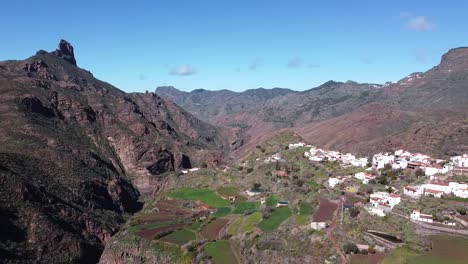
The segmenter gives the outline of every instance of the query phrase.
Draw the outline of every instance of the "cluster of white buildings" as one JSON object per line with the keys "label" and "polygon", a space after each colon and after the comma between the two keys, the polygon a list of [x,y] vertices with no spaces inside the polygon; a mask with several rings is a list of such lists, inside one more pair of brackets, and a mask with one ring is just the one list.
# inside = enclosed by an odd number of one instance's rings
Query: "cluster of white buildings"
{"label": "cluster of white buildings", "polygon": [[463,198],[468,198],[468,184],[464,183],[439,181],[433,180],[426,184],[414,186],[405,186],[403,190],[404,194],[414,198],[418,198],[422,195],[431,196],[435,197],[440,198],[444,195],[452,194],[455,196]]}
{"label": "cluster of white buildings", "polygon": [[401,197],[398,195],[392,193],[384,192],[375,192],[370,195],[370,203],[365,207],[368,212],[373,215],[381,216],[385,216],[387,212],[391,211],[394,207],[395,206],[401,202]]}
{"label": "cluster of white buildings", "polygon": [[337,151],[329,151],[319,148],[312,146],[307,145],[307,147],[310,147],[310,150],[304,153],[304,157],[308,158],[310,161],[314,161],[319,162],[325,160],[332,161],[336,161],[341,163],[358,167],[366,167],[368,162],[368,157],[358,158],[350,153],[344,154]]}
{"label": "cluster of white buildings", "polygon": [[407,169],[405,168],[413,169],[420,168],[424,171],[426,176],[432,176],[438,174],[444,174],[455,169],[468,171],[468,153],[460,156],[451,157],[449,162],[445,162],[445,160],[440,159],[436,159],[424,154],[410,152],[402,150],[398,150],[393,153],[380,153],[373,156],[372,161],[373,168],[380,169],[385,167],[386,164],[391,165],[392,169]]}

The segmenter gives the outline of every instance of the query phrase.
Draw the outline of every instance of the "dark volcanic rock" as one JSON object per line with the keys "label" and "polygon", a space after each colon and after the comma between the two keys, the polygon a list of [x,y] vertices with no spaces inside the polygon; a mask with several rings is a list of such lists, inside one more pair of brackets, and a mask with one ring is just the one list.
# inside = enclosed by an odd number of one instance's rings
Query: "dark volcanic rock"
{"label": "dark volcanic rock", "polygon": [[75,66],[76,66],[76,60],[74,56],[74,50],[72,45],[65,40],[61,40],[56,51],[54,51],[54,54],[62,58],[70,63]]}
{"label": "dark volcanic rock", "polygon": [[[61,41],[57,50],[51,53],[40,52],[24,61],[0,61],[0,263],[96,263],[106,243],[125,221],[123,214],[136,213],[142,206],[138,197],[144,192],[152,193],[171,185],[172,177],[154,177],[159,174],[177,170],[188,165],[189,156],[191,164],[212,163],[222,159],[222,142],[215,127],[202,122],[173,104],[153,94],[127,94],[104,82],[97,80],[88,72],[77,67],[72,46],[65,41]],[[181,163],[178,159],[184,155],[188,158]],[[205,141],[206,137],[213,138],[210,142]]]}

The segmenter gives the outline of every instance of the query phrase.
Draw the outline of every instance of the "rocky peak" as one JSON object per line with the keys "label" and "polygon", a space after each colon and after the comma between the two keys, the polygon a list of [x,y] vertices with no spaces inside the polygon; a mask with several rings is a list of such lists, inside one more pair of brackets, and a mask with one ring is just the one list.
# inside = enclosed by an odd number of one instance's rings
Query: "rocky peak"
{"label": "rocky peak", "polygon": [[62,58],[75,66],[76,66],[76,61],[74,55],[74,51],[73,47],[70,43],[65,40],[62,39],[59,43],[58,48],[53,53],[57,56]]}
{"label": "rocky peak", "polygon": [[468,47],[462,47],[458,48],[452,49],[445,53],[442,57],[442,58],[441,62],[439,66],[443,68],[450,68],[454,67],[459,68],[460,66],[464,67],[464,66],[468,65]]}

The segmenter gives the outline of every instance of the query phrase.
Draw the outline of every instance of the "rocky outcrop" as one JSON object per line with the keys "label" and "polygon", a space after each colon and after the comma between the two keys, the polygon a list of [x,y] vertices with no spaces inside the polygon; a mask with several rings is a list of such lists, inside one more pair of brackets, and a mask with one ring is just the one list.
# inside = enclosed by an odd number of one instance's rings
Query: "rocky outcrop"
{"label": "rocky outcrop", "polygon": [[75,66],[76,66],[76,59],[75,59],[73,46],[65,40],[61,40],[59,43],[57,50],[55,51],[54,52],[55,55],[61,58]]}
{"label": "rocky outcrop", "polygon": [[[138,199],[141,194],[157,192],[173,185],[173,180],[163,174],[195,165],[219,163],[222,159],[222,143],[216,128],[200,121],[185,111],[154,94],[127,94],[108,84],[95,79],[89,72],[76,67],[73,47],[67,41],[61,41],[57,50],[50,53],[42,51],[24,61],[14,61],[0,62],[0,204],[2,231],[0,242],[0,263],[24,263],[96,263],[104,247],[124,222],[123,215],[137,212],[142,206]],[[3,226],[7,227],[9,236],[3,236]]]}

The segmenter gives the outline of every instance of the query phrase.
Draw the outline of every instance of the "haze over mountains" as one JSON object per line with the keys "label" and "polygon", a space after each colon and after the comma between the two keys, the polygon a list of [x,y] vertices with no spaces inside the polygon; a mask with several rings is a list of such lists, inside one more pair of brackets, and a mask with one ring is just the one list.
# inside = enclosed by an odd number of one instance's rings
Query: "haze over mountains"
{"label": "haze over mountains", "polygon": [[239,155],[255,146],[261,140],[282,129],[292,129],[314,144],[346,151],[365,153],[402,148],[443,156],[463,152],[468,149],[468,126],[467,122],[468,108],[468,48],[457,48],[449,51],[443,56],[440,64],[424,73],[413,73],[395,83],[388,83],[384,85],[362,84],[350,81],[345,83],[330,81],[318,87],[299,92],[286,89],[254,89],[239,93],[225,90],[219,91],[195,90],[191,92],[184,92],[172,87],[157,87],[156,93],[174,102],[201,119],[214,125],[236,131],[236,137],[230,140]]}
{"label": "haze over mountains", "polygon": [[399,148],[441,156],[468,152],[468,48],[453,49],[444,55],[440,64],[427,72],[412,74],[394,84],[380,85],[330,81],[316,88],[300,92],[284,89],[256,89],[243,92],[195,90],[189,93],[170,87],[160,87],[153,93],[126,93],[111,85],[97,79],[89,72],[78,67],[73,48],[67,41],[60,41],[58,50],[51,52],[39,51],[33,56],[23,61],[0,61],[0,189],[1,213],[0,262],[61,262],[65,256],[68,262],[96,262],[108,240],[125,220],[125,215],[138,211],[142,205],[138,199],[141,194],[157,192],[165,187],[164,173],[193,167],[214,167],[243,156],[273,134],[285,130],[294,130],[311,143],[339,150],[366,153]]}

